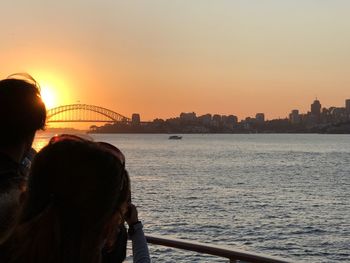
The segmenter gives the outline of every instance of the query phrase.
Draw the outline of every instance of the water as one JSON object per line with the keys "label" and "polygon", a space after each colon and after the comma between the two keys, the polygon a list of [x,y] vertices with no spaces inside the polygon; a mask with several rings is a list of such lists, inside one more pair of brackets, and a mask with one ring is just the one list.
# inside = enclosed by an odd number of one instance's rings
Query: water
{"label": "water", "polygon": [[[105,134],[92,136],[97,140],[109,142],[117,146],[125,153],[132,182],[133,200],[137,205],[147,233],[180,238],[214,244],[225,245],[250,251],[280,256],[292,260],[303,262],[350,262],[350,135],[342,135],[183,135],[183,140],[168,140],[168,135],[160,134],[145,135]],[[228,260],[156,246],[150,246],[153,262],[226,262]],[[48,139],[48,134],[41,134],[36,138],[35,147],[41,148]]]}

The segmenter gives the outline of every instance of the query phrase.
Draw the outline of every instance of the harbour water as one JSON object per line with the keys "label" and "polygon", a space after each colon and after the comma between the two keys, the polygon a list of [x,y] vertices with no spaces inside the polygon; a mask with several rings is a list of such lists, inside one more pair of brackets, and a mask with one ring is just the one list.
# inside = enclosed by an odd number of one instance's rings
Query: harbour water
{"label": "harbour water", "polygon": [[[167,134],[100,134],[91,136],[98,141],[106,141],[119,147],[126,154],[127,166],[132,182],[133,200],[139,209],[139,216],[143,220],[146,233],[192,240],[284,257],[290,260],[302,262],[350,262],[350,135],[261,134],[229,135],[183,135],[183,140],[169,140]],[[227,260],[156,246],[150,246],[153,262],[227,262]],[[53,134],[42,133],[36,137],[34,147],[39,150]]]}

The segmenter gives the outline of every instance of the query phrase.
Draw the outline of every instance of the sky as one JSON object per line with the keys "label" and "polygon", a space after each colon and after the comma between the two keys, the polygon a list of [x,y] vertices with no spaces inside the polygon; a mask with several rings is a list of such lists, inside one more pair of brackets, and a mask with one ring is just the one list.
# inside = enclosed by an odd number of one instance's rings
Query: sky
{"label": "sky", "polygon": [[40,0],[4,0],[2,4],[2,14],[0,18],[1,39],[0,44],[0,79],[16,72],[28,72],[41,84],[43,95],[49,107],[77,103],[90,104],[105,107],[128,117],[133,113],[140,113],[142,121],[178,116],[182,112],[195,112],[199,115],[208,113],[217,114],[233,114],[242,119],[260,112],[265,113],[267,119],[286,117],[292,109],[298,109],[302,112],[307,112],[316,96],[324,107],[343,106],[345,99],[350,99],[350,15],[350,1],[346,0],[169,0],[79,0],[75,1],[67,0],[54,1]]}

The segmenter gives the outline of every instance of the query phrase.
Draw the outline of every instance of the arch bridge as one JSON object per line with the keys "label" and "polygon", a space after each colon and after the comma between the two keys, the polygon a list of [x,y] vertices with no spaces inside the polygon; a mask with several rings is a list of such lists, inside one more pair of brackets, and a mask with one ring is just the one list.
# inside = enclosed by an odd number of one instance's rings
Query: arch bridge
{"label": "arch bridge", "polygon": [[69,105],[65,105],[50,109],[47,112],[47,123],[60,122],[113,122],[111,123],[120,122],[130,122],[130,119],[118,113],[108,109],[101,107],[93,105],[81,104],[73,104]]}

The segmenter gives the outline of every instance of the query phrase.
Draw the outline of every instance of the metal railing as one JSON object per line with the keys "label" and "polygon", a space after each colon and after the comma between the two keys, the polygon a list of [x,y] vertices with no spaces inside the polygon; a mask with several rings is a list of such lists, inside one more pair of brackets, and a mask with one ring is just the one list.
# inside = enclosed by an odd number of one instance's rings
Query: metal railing
{"label": "metal railing", "polygon": [[242,250],[236,249],[232,249],[227,247],[201,243],[194,241],[187,241],[180,239],[166,237],[166,238],[160,236],[152,235],[146,235],[147,242],[151,244],[158,245],[180,249],[191,251],[204,254],[216,256],[229,259],[229,262],[233,263],[240,262],[265,263],[290,263],[291,261],[270,256],[249,252]]}

